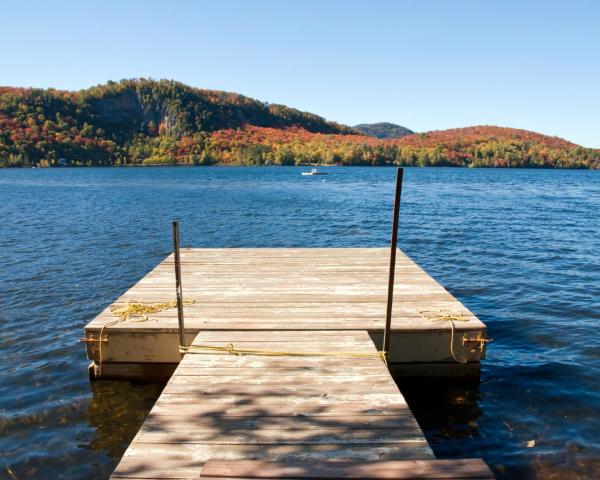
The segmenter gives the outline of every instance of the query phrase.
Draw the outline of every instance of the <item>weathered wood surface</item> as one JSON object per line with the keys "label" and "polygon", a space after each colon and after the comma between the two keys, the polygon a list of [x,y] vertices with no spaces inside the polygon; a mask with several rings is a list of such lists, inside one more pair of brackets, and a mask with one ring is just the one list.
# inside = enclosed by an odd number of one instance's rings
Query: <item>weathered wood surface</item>
{"label": "weathered wood surface", "polygon": [[[185,307],[185,326],[190,340],[201,330],[244,330],[248,331],[297,330],[308,331],[367,330],[378,340],[384,327],[385,319],[389,250],[385,248],[285,248],[279,249],[183,249],[181,253],[183,294],[196,303]],[[469,352],[470,347],[463,347],[461,340],[463,333],[474,337],[485,334],[485,325],[431,277],[402,252],[397,254],[392,325],[391,362],[453,362],[449,350],[449,337],[453,325],[448,321],[423,317],[423,312],[440,312],[458,314],[464,321],[453,322],[457,337],[454,350],[463,358],[476,362],[483,356],[481,351]],[[171,309],[151,315],[145,322],[126,321],[109,327],[105,330],[111,340],[104,348],[104,362],[177,362],[177,310]],[[132,300],[147,302],[160,302],[173,300],[175,292],[172,254],[114,302],[120,304]],[[95,339],[103,325],[115,318],[107,308],[85,328],[88,339]],[[88,357],[98,362],[98,345],[92,342],[88,346]]]}
{"label": "weathered wood surface", "polygon": [[239,479],[325,479],[329,480],[346,479],[377,480],[381,479],[410,480],[455,480],[460,479],[467,480],[488,480],[495,478],[485,462],[479,459],[443,460],[415,460],[364,462],[341,462],[337,461],[313,463],[303,462],[267,462],[259,460],[235,460],[231,461],[214,459],[207,462],[204,467],[200,479],[234,478]]}
{"label": "weathered wood surface", "polygon": [[[334,459],[340,461],[370,461],[408,459],[432,459],[433,455],[415,419],[368,335],[365,331],[332,332],[278,331],[269,332],[268,339],[252,332],[234,331],[230,332],[201,332],[194,341],[194,345],[212,345],[232,341],[236,347],[294,352],[337,351],[339,356],[236,356],[223,353],[186,354],[113,474],[113,479],[198,478],[206,461],[212,459],[315,462]],[[347,352],[366,353],[368,357],[344,357]]]}
{"label": "weathered wood surface", "polygon": [[[389,252],[381,248],[341,248],[335,249],[183,249],[181,254],[184,295],[196,302],[186,308],[186,328],[193,329],[262,330],[266,328],[277,330],[382,330],[386,299],[388,258]],[[450,311],[462,314],[467,322],[457,322],[456,328],[464,330],[484,327],[475,316],[410,259],[399,251],[396,273],[393,329],[449,330],[449,322],[424,320],[419,312],[437,310]],[[149,302],[171,300],[175,294],[172,254],[114,302],[124,303],[130,300]],[[110,328],[123,331],[127,330],[177,328],[176,309],[155,313],[149,322],[124,322]],[[99,328],[114,316],[106,308],[87,328]]]}

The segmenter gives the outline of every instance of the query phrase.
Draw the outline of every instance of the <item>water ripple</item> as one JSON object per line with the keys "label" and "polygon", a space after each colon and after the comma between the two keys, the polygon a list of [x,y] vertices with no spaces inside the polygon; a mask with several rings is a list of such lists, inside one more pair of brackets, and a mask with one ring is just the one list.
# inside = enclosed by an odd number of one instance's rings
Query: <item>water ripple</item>
{"label": "water ripple", "polygon": [[[141,385],[128,382],[88,382],[84,349],[78,342],[84,325],[170,252],[170,220],[180,218],[184,245],[223,247],[258,246],[387,246],[395,171],[387,168],[331,168],[325,182],[300,176],[297,168],[196,168],[0,170],[0,356],[3,360],[0,387],[0,478],[12,471],[17,478],[107,478],[161,390],[161,385]],[[402,208],[400,246],[486,322],[494,339],[479,383],[402,386],[438,457],[484,457],[500,478],[600,478],[600,339],[597,328],[600,312],[600,258],[597,254],[600,231],[600,172],[562,171],[449,169],[407,169]]]}

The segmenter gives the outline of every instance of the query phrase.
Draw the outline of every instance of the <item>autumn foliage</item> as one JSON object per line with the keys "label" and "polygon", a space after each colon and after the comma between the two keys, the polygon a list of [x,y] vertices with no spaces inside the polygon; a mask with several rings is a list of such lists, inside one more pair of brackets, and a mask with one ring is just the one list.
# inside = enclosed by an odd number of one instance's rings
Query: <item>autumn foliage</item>
{"label": "autumn foliage", "polygon": [[0,87],[0,166],[180,164],[207,165],[215,164],[276,165],[295,165],[302,164],[454,166],[576,168],[600,168],[600,151],[579,146],[561,139],[522,130],[485,126],[413,134],[393,139],[380,139],[363,134],[346,126],[327,121],[319,116],[280,105],[272,105],[233,93],[195,89],[174,81],[136,79],[110,83],[77,92]]}

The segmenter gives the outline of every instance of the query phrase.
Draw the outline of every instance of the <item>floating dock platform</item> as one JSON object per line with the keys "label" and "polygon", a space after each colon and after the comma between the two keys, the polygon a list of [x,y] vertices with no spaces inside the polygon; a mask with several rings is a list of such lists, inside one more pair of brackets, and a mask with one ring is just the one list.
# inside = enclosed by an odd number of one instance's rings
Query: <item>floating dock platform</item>
{"label": "floating dock platform", "polygon": [[85,328],[91,377],[145,380],[168,379],[168,383],[113,474],[114,479],[268,478],[275,479],[357,478],[366,479],[489,479],[494,477],[482,460],[437,460],[389,371],[411,376],[478,376],[479,362],[485,355],[486,326],[407,256],[397,250],[390,343],[386,364],[381,355],[386,314],[389,248],[208,249],[185,248],[179,253],[185,308],[185,343],[188,353],[181,354],[177,310],[172,302],[176,289],[172,254],[112,304],[120,308],[133,301],[149,304],[164,303],[165,309],[140,318],[118,318],[107,308]]}
{"label": "floating dock platform", "polygon": [[[236,331],[261,332],[265,340],[274,338],[270,332],[287,331],[313,331],[312,338],[318,339],[322,331],[367,331],[377,348],[381,348],[386,310],[389,258],[389,248],[268,248],[212,249],[182,248],[181,253],[183,296],[194,303],[185,307],[185,331],[188,344],[202,331]],[[445,376],[478,377],[479,363],[485,354],[486,327],[479,319],[399,249],[397,255],[390,346],[388,360],[393,373],[406,376]],[[107,308],[85,327],[88,357],[92,360],[91,375],[98,378],[149,380],[168,380],[181,358],[179,351],[177,310],[173,308],[151,315],[145,322],[134,319],[110,325],[116,318]],[[165,302],[175,299],[174,259],[172,254],[115,301],[114,305],[126,305],[129,301],[148,302]],[[105,340],[101,349],[98,340],[101,330]]]}

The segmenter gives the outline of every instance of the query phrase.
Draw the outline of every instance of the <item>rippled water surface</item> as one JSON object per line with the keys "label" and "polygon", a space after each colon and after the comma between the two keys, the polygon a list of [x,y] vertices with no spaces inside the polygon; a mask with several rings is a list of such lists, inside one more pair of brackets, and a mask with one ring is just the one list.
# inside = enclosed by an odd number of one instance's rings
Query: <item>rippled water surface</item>
{"label": "rippled water surface", "polygon": [[[0,170],[0,478],[107,478],[158,395],[162,386],[119,382],[89,382],[84,347],[79,341],[85,324],[170,252],[170,220],[180,218],[184,245],[224,247],[253,246],[382,246],[388,243],[395,169],[377,168],[329,168],[327,177],[302,177],[298,168],[184,168]],[[401,219],[400,246],[487,323],[493,339],[479,384],[425,382],[402,386],[436,454],[441,457],[484,457],[500,478],[600,478],[600,172],[578,171],[439,169],[406,169]]]}

